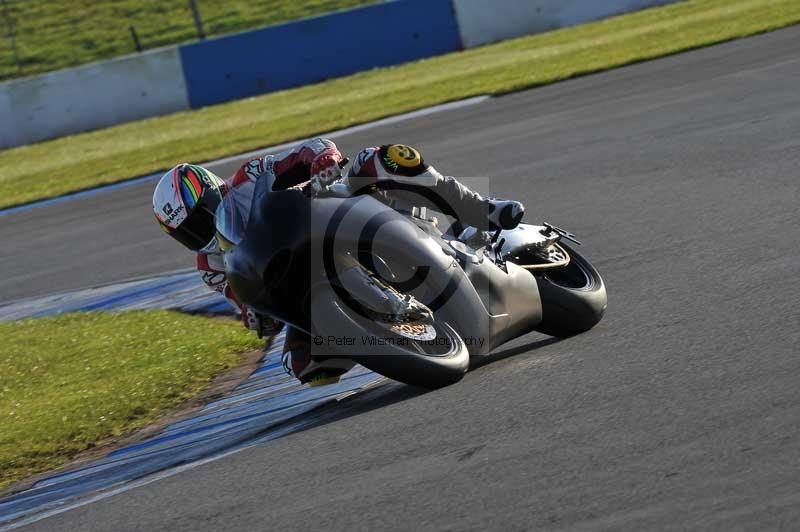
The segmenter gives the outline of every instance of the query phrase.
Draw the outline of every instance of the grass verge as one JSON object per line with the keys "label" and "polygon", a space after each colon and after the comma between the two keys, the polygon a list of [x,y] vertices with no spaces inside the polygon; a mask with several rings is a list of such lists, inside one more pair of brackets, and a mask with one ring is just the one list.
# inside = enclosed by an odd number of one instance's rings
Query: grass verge
{"label": "grass verge", "polygon": [[169,167],[179,161],[204,161],[470,96],[507,93],[572,77],[788,26],[800,22],[800,3],[796,0],[692,0],[600,21],[390,68],[378,69],[315,85],[123,125],[0,152],[0,207],[10,206],[145,174]]}
{"label": "grass verge", "polygon": [[121,313],[80,313],[0,324],[3,348],[0,361],[0,489],[28,476],[57,467],[86,449],[108,443],[118,436],[149,424],[167,410],[198,393],[214,375],[237,364],[240,353],[258,348],[262,342],[235,322],[163,311],[133,311]]}
{"label": "grass verge", "polygon": [[[8,20],[3,19],[3,30],[0,34],[0,80],[19,76],[5,24],[11,22],[25,76],[137,52],[129,27],[134,27],[144,50],[198,39],[188,0],[7,0]],[[196,0],[206,34],[212,36],[230,33],[322,14],[374,2],[375,0],[228,0],[223,2],[212,0]]]}

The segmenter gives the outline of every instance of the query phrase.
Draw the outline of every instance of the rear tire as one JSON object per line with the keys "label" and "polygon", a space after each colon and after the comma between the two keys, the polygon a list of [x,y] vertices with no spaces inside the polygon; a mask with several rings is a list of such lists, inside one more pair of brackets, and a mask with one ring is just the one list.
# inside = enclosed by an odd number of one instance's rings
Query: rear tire
{"label": "rear tire", "polygon": [[607,307],[607,294],[603,280],[595,268],[576,251],[564,243],[559,243],[570,256],[570,262],[566,267],[550,270],[545,270],[535,273],[541,299],[543,318],[536,330],[548,335],[562,338],[576,335],[592,328],[600,321]]}

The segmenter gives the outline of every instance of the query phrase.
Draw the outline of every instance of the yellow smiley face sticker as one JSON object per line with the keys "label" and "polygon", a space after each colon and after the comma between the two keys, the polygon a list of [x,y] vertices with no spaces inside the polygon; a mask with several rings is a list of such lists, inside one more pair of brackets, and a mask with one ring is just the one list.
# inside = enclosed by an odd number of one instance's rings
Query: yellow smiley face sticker
{"label": "yellow smiley face sticker", "polygon": [[400,166],[407,168],[413,168],[418,166],[421,164],[422,160],[420,153],[412,147],[397,144],[390,146],[387,151],[388,157],[395,163]]}

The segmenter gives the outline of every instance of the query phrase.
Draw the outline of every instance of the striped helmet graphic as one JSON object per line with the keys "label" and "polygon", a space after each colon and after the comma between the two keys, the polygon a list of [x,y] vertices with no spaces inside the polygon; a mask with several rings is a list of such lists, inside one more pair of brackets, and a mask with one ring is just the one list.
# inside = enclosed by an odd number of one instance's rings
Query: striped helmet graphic
{"label": "striped helmet graphic", "polygon": [[164,174],[156,186],[153,197],[153,210],[159,224],[164,231],[191,250],[198,251],[212,244],[214,237],[214,213],[225,192],[225,183],[212,172],[200,166],[184,163],[176,166]]}

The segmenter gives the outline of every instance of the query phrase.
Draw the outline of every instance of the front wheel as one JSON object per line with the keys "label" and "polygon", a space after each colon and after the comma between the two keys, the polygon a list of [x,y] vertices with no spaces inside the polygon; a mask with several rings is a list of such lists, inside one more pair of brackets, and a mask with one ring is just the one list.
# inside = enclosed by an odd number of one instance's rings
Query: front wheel
{"label": "front wheel", "polygon": [[541,298],[543,320],[535,330],[548,335],[558,337],[569,337],[589,330],[600,321],[607,307],[607,294],[603,280],[595,268],[576,251],[561,241],[559,245],[570,255],[570,262],[566,267],[540,271],[535,274]]}
{"label": "front wheel", "polygon": [[328,338],[338,338],[339,346],[335,348],[349,358],[367,368],[386,377],[408,384],[433,389],[453,384],[461,379],[469,367],[469,352],[460,335],[447,323],[432,319],[393,323],[366,318],[347,305],[322,297],[315,308],[327,307],[323,328],[326,331],[336,331],[336,336],[328,336],[323,333],[324,343],[329,344]]}
{"label": "front wheel", "polygon": [[388,350],[386,345],[350,357],[356,362],[382,375],[404,383],[433,389],[456,383],[463,377],[469,366],[469,353],[463,341],[456,331],[449,324],[436,322],[420,323],[413,322],[393,325],[376,323],[384,330],[372,337],[377,342],[391,343]]}

